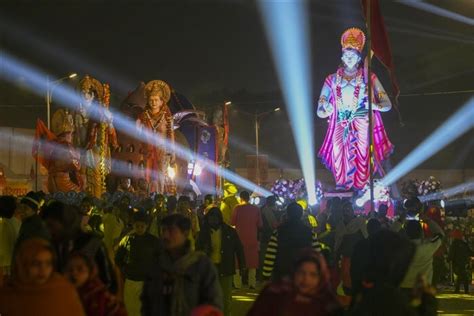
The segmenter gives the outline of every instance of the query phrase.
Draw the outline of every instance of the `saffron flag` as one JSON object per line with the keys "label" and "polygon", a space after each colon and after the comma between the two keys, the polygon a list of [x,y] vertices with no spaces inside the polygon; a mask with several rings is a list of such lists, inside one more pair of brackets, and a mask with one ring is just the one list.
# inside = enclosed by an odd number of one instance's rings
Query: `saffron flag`
{"label": "saffron flag", "polygon": [[372,41],[371,44],[371,49],[382,64],[388,69],[391,80],[393,93],[396,105],[398,102],[398,97],[400,93],[399,86],[395,74],[395,69],[389,40],[384,21],[380,8],[379,0],[361,0],[364,17],[365,17],[367,24],[369,24],[367,20],[368,7],[370,3],[370,29]]}
{"label": "saffron flag", "polygon": [[54,140],[56,137],[47,127],[42,120],[38,119],[36,126],[35,135],[32,148],[32,156],[40,163],[47,168],[48,163],[48,159],[50,156],[50,151],[52,150],[52,146],[49,146],[50,142]]}

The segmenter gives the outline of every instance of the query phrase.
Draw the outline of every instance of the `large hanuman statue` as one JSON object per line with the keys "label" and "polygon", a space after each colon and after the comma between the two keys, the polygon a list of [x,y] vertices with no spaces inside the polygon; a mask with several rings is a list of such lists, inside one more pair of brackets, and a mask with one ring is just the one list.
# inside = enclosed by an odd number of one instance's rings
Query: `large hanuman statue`
{"label": "large hanuman statue", "polygon": [[175,161],[174,146],[175,140],[172,115],[168,106],[171,94],[170,87],[163,81],[157,79],[146,84],[145,89],[145,93],[147,104],[145,111],[139,115],[136,123],[139,135],[144,141],[142,146],[142,150],[146,163],[146,180],[150,186],[149,191],[163,193],[173,191],[174,184],[167,170],[175,168]]}
{"label": "large hanuman statue", "polygon": [[[338,189],[348,190],[353,189],[362,190],[369,181],[369,134],[368,103],[367,75],[363,66],[361,54],[365,43],[365,35],[360,29],[352,28],[344,32],[341,38],[342,52],[342,65],[335,73],[328,76],[325,80],[318,103],[317,115],[322,118],[329,118],[329,124],[326,136],[318,155],[327,168],[332,171]],[[373,120],[374,158],[375,170],[381,170],[381,163],[391,154],[393,147],[387,136],[381,117],[380,112],[385,112],[391,110],[391,102],[376,75],[372,74],[370,79],[372,84],[373,94]]]}

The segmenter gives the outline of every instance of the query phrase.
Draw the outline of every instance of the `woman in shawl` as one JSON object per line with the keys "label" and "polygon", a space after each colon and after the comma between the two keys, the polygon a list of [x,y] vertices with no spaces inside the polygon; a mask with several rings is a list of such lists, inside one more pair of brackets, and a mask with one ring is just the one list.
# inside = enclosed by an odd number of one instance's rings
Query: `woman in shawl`
{"label": "woman in shawl", "polygon": [[317,253],[310,249],[303,251],[299,258],[295,262],[291,279],[284,280],[280,282],[270,284],[264,288],[247,315],[252,316],[279,315],[277,316],[296,315],[340,315],[342,310],[331,288],[329,280],[329,273],[324,259],[321,254]]}
{"label": "woman in shawl", "polygon": [[42,239],[33,238],[23,242],[16,253],[12,274],[12,278],[0,289],[0,315],[16,316],[33,315],[64,316],[62,315],[77,316],[85,316],[80,300],[74,287],[62,276],[54,271],[54,262],[55,258],[53,250],[48,242]]}

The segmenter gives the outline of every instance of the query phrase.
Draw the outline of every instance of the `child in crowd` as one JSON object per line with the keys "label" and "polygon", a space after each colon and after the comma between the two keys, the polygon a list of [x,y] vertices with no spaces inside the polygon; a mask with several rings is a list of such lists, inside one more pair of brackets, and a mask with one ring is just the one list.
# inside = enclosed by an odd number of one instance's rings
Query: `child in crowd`
{"label": "child in crowd", "polygon": [[143,212],[137,212],[132,216],[133,227],[133,231],[121,240],[115,257],[115,261],[118,267],[122,272],[125,278],[124,291],[124,301],[127,311],[130,316],[140,315],[141,305],[140,297],[145,279],[149,273],[157,255],[159,242],[157,238],[147,232],[149,221],[148,216]]}
{"label": "child in crowd", "polygon": [[71,255],[65,269],[65,275],[77,289],[85,311],[87,316],[118,316],[127,315],[125,309],[115,296],[110,293],[98,276],[97,269],[93,260],[86,255],[79,252],[76,252]]}

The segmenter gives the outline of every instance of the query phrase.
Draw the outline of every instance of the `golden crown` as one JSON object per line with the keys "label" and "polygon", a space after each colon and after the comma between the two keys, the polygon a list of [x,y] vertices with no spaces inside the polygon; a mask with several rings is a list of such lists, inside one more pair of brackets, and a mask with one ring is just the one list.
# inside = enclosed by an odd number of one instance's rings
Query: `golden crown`
{"label": "golden crown", "polygon": [[161,94],[162,99],[166,104],[170,100],[171,92],[170,86],[165,82],[161,80],[155,80],[148,82],[145,86],[145,94],[148,99],[151,95],[157,94]]}
{"label": "golden crown", "polygon": [[350,28],[344,32],[341,37],[341,45],[343,50],[346,49],[354,49],[361,53],[364,47],[365,43],[365,35],[363,31],[358,28]]}
{"label": "golden crown", "polygon": [[104,88],[102,84],[96,79],[87,75],[79,82],[78,87],[79,92],[91,91],[95,92],[96,96],[98,100],[95,101],[100,102],[104,101],[103,100],[104,94]]}
{"label": "golden crown", "polygon": [[51,121],[51,129],[54,134],[58,136],[64,133],[70,132],[74,132],[74,127],[73,118],[69,111],[64,109],[59,109],[54,113],[52,118]]}

